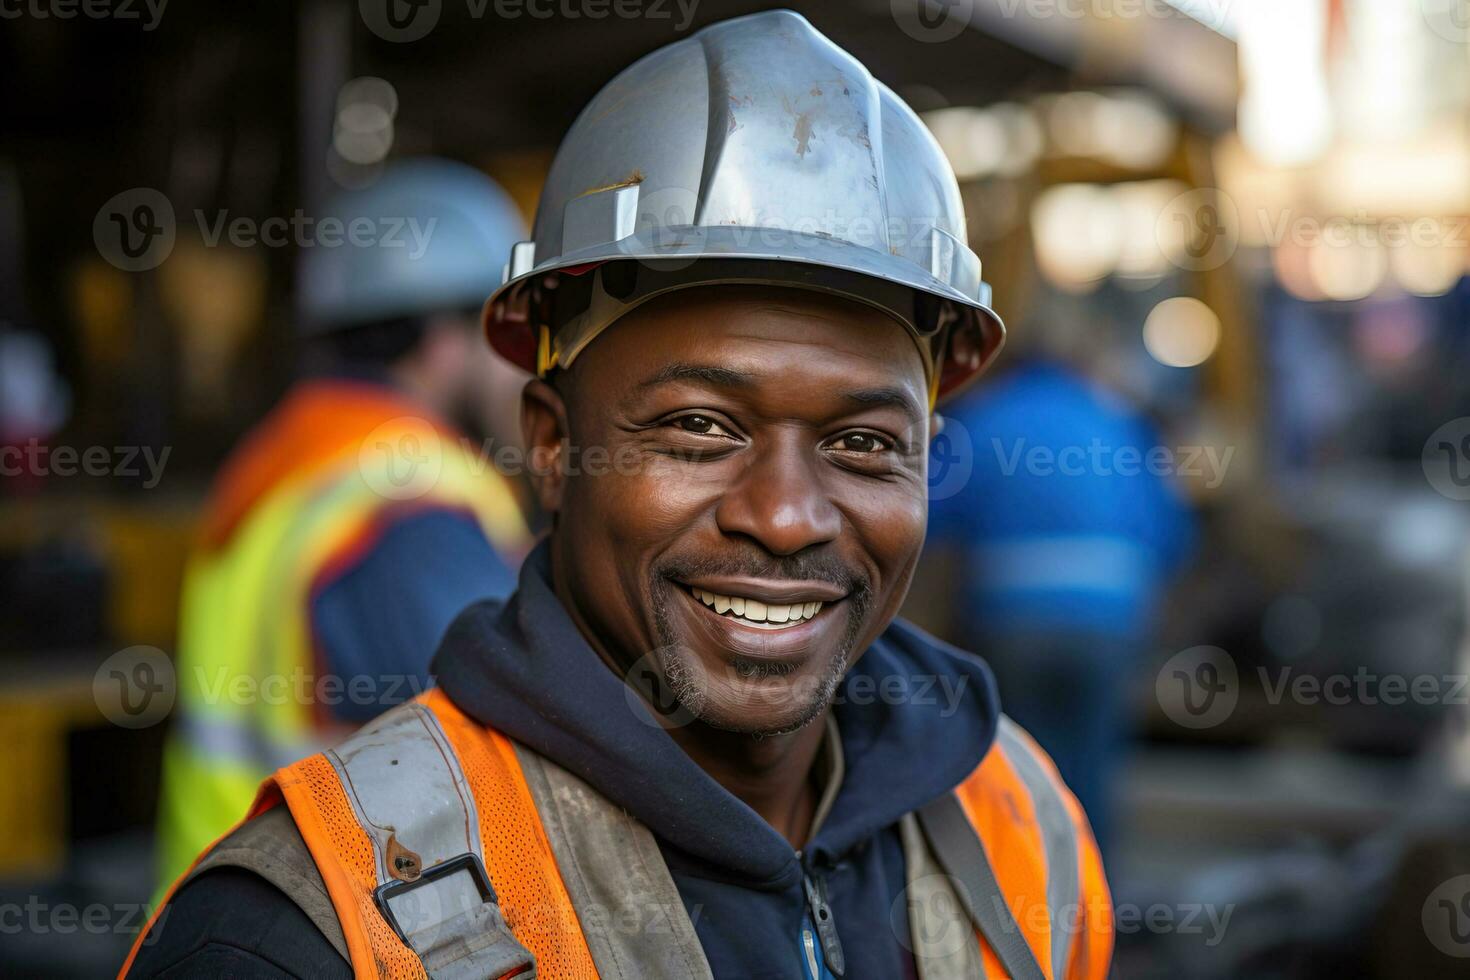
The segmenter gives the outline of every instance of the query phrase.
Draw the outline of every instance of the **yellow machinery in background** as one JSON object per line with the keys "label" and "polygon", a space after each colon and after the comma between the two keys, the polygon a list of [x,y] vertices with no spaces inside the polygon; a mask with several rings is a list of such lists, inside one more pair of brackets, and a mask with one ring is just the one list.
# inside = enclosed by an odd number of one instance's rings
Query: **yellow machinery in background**
{"label": "yellow machinery in background", "polygon": [[[21,554],[59,536],[81,541],[100,556],[106,571],[105,631],[109,641],[91,649],[4,651],[7,680],[0,688],[0,745],[5,746],[7,779],[0,782],[0,836],[8,845],[0,851],[0,878],[43,877],[60,870],[68,851],[70,798],[68,740],[72,732],[112,725],[94,693],[99,668],[118,651],[143,644],[171,655],[176,622],[179,584],[196,517],[194,506],[173,501],[126,502],[75,498],[0,501],[0,553]],[[158,767],[158,758],[132,759],[142,772]]]}

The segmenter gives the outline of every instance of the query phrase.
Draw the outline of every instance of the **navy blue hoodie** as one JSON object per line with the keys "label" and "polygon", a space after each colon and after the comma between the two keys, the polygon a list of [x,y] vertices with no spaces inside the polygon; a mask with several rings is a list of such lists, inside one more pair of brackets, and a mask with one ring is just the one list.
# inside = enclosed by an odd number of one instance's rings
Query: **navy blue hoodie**
{"label": "navy blue hoodie", "polygon": [[[914,977],[903,891],[905,869],[896,821],[946,792],[975,770],[992,743],[999,715],[994,683],[985,663],[896,620],[854,665],[836,695],[833,711],[841,738],[846,773],[831,809],[808,846],[799,853],[763,819],[699,768],[586,643],[551,589],[549,550],[544,543],[525,561],[516,593],[506,601],[488,600],[469,607],[451,626],[431,667],[441,687],[467,714],[523,743],[574,773],[647,826],[655,836],[716,977],[799,978],[811,976],[802,932],[814,932],[807,883],[824,893],[846,963],[845,979]],[[826,975],[817,944],[818,973]]]}

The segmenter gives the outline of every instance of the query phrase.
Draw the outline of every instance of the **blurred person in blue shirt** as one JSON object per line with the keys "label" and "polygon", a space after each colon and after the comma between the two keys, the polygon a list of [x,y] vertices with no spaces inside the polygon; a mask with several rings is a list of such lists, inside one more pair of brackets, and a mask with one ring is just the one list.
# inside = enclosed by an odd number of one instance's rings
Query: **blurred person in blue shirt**
{"label": "blurred person in blue shirt", "polygon": [[924,566],[947,611],[941,628],[951,639],[984,655],[998,677],[1003,708],[1047,749],[1092,819],[1097,838],[1107,846],[1110,790],[1129,724],[1126,708],[1129,681],[1148,648],[1162,594],[1194,546],[1194,516],[1173,485],[1170,469],[1181,457],[1160,446],[1159,434],[1139,410],[1056,357],[1032,350],[949,408],[931,459],[931,514]]}

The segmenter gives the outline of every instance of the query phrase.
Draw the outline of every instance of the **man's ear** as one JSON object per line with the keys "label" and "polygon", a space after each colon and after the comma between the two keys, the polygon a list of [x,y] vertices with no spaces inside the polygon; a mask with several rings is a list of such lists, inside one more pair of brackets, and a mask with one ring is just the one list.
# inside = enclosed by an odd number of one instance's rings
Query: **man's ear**
{"label": "man's ear", "polygon": [[553,517],[560,511],[565,481],[565,448],[569,435],[565,403],[560,393],[542,379],[533,379],[526,384],[522,394],[521,419],[522,437],[528,456],[530,480],[542,512]]}

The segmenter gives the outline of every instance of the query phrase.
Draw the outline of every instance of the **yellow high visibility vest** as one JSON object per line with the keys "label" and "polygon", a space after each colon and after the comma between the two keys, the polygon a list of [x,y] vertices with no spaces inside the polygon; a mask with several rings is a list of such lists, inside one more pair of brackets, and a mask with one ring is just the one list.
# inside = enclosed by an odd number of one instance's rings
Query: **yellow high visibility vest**
{"label": "yellow high visibility vest", "polygon": [[[386,517],[416,508],[451,508],[473,515],[498,554],[517,560],[530,544],[527,529],[511,490],[490,463],[452,433],[422,418],[423,411],[395,396],[359,385],[319,385],[292,397],[241,451],[249,459],[234,466],[234,476],[247,481],[268,469],[258,493],[233,517],[227,533],[196,551],[187,568],[182,598],[177,673],[179,687],[172,730],[165,746],[159,820],[160,881],[165,886],[247,810],[262,779],[279,767],[318,750],[333,739],[325,724],[333,700],[352,696],[344,679],[319,675],[309,616],[313,588],[330,569],[366,545]],[[376,678],[373,699],[414,694],[410,687],[393,693]],[[426,664],[433,650],[413,651]]]}

